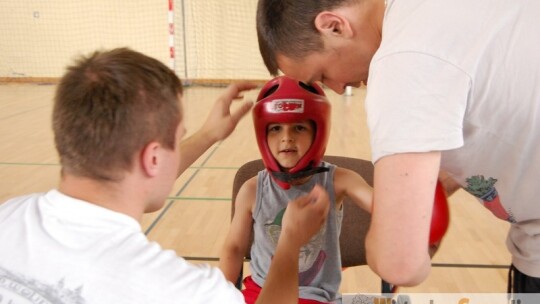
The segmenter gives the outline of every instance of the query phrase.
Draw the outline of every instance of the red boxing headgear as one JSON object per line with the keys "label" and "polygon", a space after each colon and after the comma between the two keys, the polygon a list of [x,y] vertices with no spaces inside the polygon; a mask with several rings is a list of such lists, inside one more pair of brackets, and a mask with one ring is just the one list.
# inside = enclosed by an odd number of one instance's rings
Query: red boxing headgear
{"label": "red boxing headgear", "polygon": [[[315,132],[314,139],[308,151],[288,173],[293,174],[305,169],[319,166],[325,151],[328,140],[330,127],[330,115],[331,107],[322,89],[315,83],[308,85],[285,76],[279,76],[266,83],[259,93],[256,104],[253,109],[253,118],[258,146],[266,169],[272,173],[281,171],[280,166],[274,158],[267,144],[267,126],[271,123],[291,123],[309,119],[315,124]],[[276,182],[284,189],[288,189],[290,185],[288,181],[278,179],[272,174]]]}

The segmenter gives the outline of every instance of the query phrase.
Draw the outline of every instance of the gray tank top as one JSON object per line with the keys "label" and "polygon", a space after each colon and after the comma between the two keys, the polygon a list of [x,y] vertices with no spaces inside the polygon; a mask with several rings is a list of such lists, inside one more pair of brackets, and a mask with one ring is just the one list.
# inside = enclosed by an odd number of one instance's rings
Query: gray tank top
{"label": "gray tank top", "polygon": [[321,185],[328,191],[331,206],[326,223],[310,242],[301,248],[299,259],[299,297],[305,299],[311,299],[323,302],[333,302],[340,303],[341,296],[338,292],[341,281],[341,261],[339,245],[339,237],[343,215],[343,209],[336,210],[336,203],[333,180],[335,169],[335,165],[322,162],[322,165],[329,168],[328,172],[315,174],[307,183],[297,186],[292,186],[287,190],[282,189],[274,181],[267,170],[259,171],[258,176],[256,203],[253,214],[254,224],[254,240],[251,250],[251,260],[250,264],[252,279],[260,286],[264,285],[281,230],[282,217],[289,201],[308,193],[317,184]]}

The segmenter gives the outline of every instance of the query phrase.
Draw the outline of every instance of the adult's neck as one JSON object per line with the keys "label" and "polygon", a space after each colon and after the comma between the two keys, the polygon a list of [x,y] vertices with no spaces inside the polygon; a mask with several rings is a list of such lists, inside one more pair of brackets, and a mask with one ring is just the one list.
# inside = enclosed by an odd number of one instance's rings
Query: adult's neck
{"label": "adult's neck", "polygon": [[137,192],[137,187],[129,187],[129,181],[124,180],[120,181],[103,181],[85,177],[64,173],[62,177],[58,188],[60,192],[71,197],[112,210],[113,211],[125,214],[133,218],[138,221],[140,221],[144,212],[144,201]]}

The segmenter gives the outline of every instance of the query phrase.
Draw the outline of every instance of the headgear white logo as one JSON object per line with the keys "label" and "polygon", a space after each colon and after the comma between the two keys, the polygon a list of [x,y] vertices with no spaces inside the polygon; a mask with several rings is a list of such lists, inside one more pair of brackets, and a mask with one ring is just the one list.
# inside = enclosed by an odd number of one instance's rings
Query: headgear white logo
{"label": "headgear white logo", "polygon": [[304,113],[304,99],[277,99],[265,104],[267,112],[272,113]]}

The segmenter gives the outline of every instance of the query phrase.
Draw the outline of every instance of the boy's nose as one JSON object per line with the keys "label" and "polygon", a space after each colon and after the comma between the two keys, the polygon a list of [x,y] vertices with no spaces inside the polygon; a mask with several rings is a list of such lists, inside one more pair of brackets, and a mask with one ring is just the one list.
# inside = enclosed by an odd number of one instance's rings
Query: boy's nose
{"label": "boy's nose", "polygon": [[283,132],[282,141],[292,141],[293,139],[292,131],[290,129],[286,128]]}
{"label": "boy's nose", "polygon": [[293,137],[291,136],[285,135],[282,137],[282,141],[285,142],[291,142],[293,141]]}

